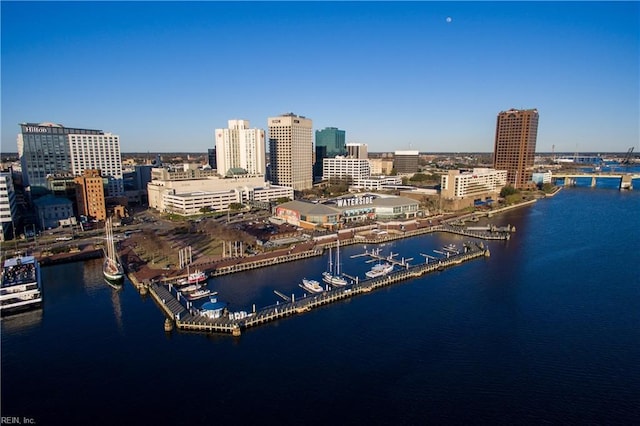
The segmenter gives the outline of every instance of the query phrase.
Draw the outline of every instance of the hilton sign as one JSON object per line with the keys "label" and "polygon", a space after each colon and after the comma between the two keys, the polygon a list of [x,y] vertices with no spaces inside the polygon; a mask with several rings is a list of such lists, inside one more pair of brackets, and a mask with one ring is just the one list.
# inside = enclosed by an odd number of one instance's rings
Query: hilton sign
{"label": "hilton sign", "polygon": [[374,196],[365,196],[361,197],[357,197],[338,199],[337,204],[338,207],[346,207],[364,205],[368,205],[373,204]]}
{"label": "hilton sign", "polygon": [[48,133],[48,129],[44,127],[28,126],[23,126],[23,133]]}

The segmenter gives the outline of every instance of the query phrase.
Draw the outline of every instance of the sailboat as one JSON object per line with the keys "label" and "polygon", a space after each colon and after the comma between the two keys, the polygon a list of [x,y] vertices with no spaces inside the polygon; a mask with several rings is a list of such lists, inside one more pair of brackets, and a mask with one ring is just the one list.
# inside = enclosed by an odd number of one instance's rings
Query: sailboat
{"label": "sailboat", "polygon": [[332,263],[332,259],[331,248],[329,248],[329,257],[328,270],[322,273],[322,278],[324,282],[329,284],[333,286],[347,286],[347,281],[341,277],[340,269],[339,250],[339,238],[337,241],[335,270]]}
{"label": "sailboat", "polygon": [[115,247],[115,243],[113,235],[112,223],[110,218],[105,221],[106,243],[106,254],[103,266],[103,276],[111,283],[117,284],[121,283],[124,277],[124,271],[122,266],[118,259],[117,253]]}

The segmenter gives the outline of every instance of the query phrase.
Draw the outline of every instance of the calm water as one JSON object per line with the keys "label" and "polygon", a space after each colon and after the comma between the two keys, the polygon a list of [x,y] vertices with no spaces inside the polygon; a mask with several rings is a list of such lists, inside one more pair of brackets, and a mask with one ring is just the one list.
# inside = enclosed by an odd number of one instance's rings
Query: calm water
{"label": "calm water", "polygon": [[[222,422],[275,424],[479,424],[636,424],[640,423],[640,191],[621,192],[613,189],[566,188],[557,196],[491,219],[497,225],[515,224],[517,231],[509,242],[489,242],[492,256],[248,331],[240,337],[163,332],[163,316],[150,298],[142,297],[128,284],[118,293],[102,281],[99,261],[43,268],[45,310],[2,320],[2,416],[31,416],[40,424],[212,424]],[[249,309],[277,302],[273,290],[302,295],[298,283],[302,277],[318,278],[327,265],[325,257],[219,278],[209,284],[232,309]],[[464,239],[447,235],[431,235],[393,243],[382,248],[418,262],[447,243],[460,244]],[[341,250],[344,271],[362,276],[369,267],[364,258],[349,258],[363,250],[359,245]]]}

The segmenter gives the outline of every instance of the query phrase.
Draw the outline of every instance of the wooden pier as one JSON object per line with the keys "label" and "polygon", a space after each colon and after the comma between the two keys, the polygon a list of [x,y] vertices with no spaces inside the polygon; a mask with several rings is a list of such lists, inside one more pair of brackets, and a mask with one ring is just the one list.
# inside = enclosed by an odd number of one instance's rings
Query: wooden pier
{"label": "wooden pier", "polygon": [[194,311],[188,312],[169,291],[161,285],[153,284],[150,288],[154,299],[162,306],[163,310],[170,318],[174,319],[178,329],[191,331],[229,333],[240,336],[242,330],[268,323],[283,318],[297,314],[307,312],[315,308],[352,297],[400,282],[463,263],[467,261],[490,255],[487,248],[481,243],[470,243],[465,246],[464,252],[457,254],[451,254],[448,258],[404,268],[381,277],[363,280],[354,283],[349,286],[333,288],[318,294],[312,294],[299,298],[293,298],[289,301],[272,305],[250,313],[241,319],[233,319],[234,315],[228,315],[213,319],[201,315]]}

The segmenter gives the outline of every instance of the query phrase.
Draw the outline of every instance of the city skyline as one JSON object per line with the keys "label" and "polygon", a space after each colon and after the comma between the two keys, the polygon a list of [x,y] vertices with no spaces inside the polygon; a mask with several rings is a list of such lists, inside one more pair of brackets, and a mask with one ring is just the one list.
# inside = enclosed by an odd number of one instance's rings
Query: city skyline
{"label": "city skyline", "polygon": [[335,126],[346,131],[346,143],[366,143],[372,153],[411,149],[423,152],[492,152],[497,114],[510,108],[539,110],[540,119],[536,152],[624,152],[631,147],[639,148],[639,4],[635,2],[606,3],[586,2],[459,2],[355,3],[151,2],[2,2],[2,152],[15,152],[21,122],[55,122],[65,126],[103,130],[120,135],[122,152],[173,152],[178,145],[183,152],[205,152],[215,144],[214,131],[232,119],[249,120],[254,128],[267,129],[267,119],[290,111],[313,120],[313,131]]}

